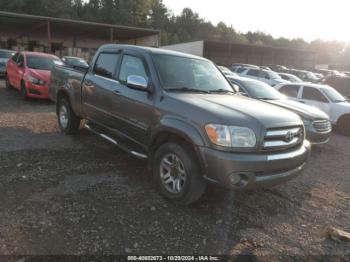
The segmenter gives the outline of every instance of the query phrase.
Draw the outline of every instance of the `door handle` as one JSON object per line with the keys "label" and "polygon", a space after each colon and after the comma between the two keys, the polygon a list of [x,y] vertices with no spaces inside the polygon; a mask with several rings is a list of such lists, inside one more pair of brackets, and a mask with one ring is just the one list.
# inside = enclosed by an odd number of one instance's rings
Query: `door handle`
{"label": "door handle", "polygon": [[119,96],[121,96],[121,92],[117,90],[113,90],[113,94]]}
{"label": "door handle", "polygon": [[85,80],[84,84],[89,87],[93,86],[93,83],[91,81],[87,80]]}

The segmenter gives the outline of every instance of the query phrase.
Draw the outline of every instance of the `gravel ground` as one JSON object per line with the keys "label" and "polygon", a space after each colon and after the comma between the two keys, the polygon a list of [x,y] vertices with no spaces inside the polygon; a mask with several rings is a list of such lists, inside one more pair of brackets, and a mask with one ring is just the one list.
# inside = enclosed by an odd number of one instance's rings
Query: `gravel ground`
{"label": "gravel ground", "polygon": [[204,198],[198,203],[189,207],[176,206],[165,201],[154,189],[145,162],[133,158],[84,130],[76,138],[59,134],[53,104],[45,101],[22,101],[15,90],[4,90],[4,82],[0,83],[0,255],[100,254],[222,254],[263,256],[259,260],[283,260],[303,256],[305,260],[311,256],[322,255],[337,256],[338,260],[350,258],[350,242],[337,242],[327,237],[327,229],[332,226],[350,232],[350,161],[350,139],[333,133],[330,144],[314,148],[308,167],[302,176],[278,187],[245,192],[231,192],[220,188],[210,187]]}

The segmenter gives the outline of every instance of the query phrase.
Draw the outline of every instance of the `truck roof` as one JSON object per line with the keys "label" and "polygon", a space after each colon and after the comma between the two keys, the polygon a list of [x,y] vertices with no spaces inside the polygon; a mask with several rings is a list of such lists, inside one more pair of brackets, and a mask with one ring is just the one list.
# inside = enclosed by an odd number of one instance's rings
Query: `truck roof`
{"label": "truck roof", "polygon": [[184,57],[208,61],[210,60],[205,59],[205,58],[193,55],[175,51],[167,50],[168,49],[154,48],[141,46],[131,45],[111,44],[107,44],[100,47],[99,51],[105,51],[113,49],[124,49],[133,50],[141,52],[145,52],[151,54],[157,54],[170,55]]}

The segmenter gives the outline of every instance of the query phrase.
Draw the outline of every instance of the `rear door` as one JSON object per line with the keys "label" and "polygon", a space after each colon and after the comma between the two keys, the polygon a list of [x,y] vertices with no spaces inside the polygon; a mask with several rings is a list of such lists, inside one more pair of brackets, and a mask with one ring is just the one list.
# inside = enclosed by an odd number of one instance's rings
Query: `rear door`
{"label": "rear door", "polygon": [[93,67],[87,74],[84,79],[82,86],[82,98],[84,114],[86,118],[92,120],[97,123],[108,127],[112,127],[118,119],[114,114],[119,111],[120,107],[119,94],[118,89],[119,83],[116,78],[116,72],[119,65],[120,57],[120,51],[112,52],[101,52],[98,56]]}
{"label": "rear door", "polygon": [[326,114],[330,115],[330,102],[326,96],[319,90],[316,88],[307,86],[303,86],[302,88],[301,95],[301,101],[308,105],[317,107],[318,108],[325,112]]}

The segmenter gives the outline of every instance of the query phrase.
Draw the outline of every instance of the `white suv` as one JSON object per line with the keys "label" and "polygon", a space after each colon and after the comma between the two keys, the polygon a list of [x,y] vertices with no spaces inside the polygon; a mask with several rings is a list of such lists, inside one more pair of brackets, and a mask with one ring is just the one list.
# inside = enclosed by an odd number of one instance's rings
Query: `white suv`
{"label": "white suv", "polygon": [[327,113],[329,117],[332,124],[337,126],[338,130],[345,135],[350,136],[350,105],[349,100],[333,88],[329,86],[309,83],[302,83],[278,84],[275,88],[288,97],[299,102],[316,107]]}
{"label": "white suv", "polygon": [[280,75],[273,71],[260,69],[250,68],[247,69],[242,72],[238,74],[241,75],[239,76],[250,78],[264,82],[270,85],[270,86],[274,86],[278,84],[285,83],[289,83],[289,81],[283,80]]}

